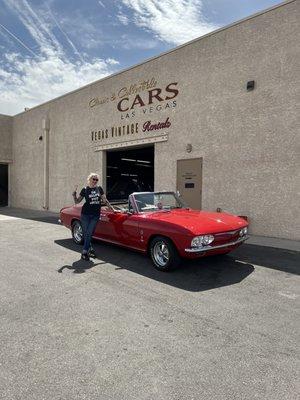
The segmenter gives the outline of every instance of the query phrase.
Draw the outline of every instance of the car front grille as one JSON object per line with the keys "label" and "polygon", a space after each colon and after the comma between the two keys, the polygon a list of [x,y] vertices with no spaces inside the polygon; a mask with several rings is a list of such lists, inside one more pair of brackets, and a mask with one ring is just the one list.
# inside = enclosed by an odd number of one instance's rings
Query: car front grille
{"label": "car front grille", "polygon": [[215,239],[213,242],[214,245],[219,245],[236,241],[240,237],[239,234],[240,229],[237,230],[220,233],[214,234]]}

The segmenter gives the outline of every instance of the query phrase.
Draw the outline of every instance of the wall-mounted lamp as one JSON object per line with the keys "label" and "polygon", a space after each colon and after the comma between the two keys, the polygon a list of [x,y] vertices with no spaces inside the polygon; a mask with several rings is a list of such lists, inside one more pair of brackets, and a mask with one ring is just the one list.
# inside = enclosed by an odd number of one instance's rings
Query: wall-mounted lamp
{"label": "wall-mounted lamp", "polygon": [[192,144],[188,143],[186,146],[186,151],[189,153],[193,152],[192,151],[192,147],[193,149]]}
{"label": "wall-mounted lamp", "polygon": [[252,81],[248,81],[247,84],[246,89],[247,87],[247,91],[250,91],[254,90],[255,86],[255,82],[253,79]]}

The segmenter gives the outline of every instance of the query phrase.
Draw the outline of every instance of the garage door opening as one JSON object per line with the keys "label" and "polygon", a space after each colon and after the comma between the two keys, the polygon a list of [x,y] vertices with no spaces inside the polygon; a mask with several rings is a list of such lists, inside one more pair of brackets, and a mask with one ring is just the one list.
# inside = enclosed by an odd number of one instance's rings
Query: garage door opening
{"label": "garage door opening", "polygon": [[154,191],[154,145],[130,150],[114,151],[107,151],[107,175],[106,179],[107,197],[111,202],[126,202],[130,193],[144,191]]}
{"label": "garage door opening", "polygon": [[0,207],[7,206],[8,204],[8,165],[6,164],[0,164]]}

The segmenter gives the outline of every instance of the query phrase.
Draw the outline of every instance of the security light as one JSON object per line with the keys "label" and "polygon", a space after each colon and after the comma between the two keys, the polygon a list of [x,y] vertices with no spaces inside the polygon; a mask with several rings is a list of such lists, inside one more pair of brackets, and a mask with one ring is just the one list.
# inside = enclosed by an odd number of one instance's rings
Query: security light
{"label": "security light", "polygon": [[253,79],[252,81],[248,81],[247,84],[247,91],[251,91],[254,90],[255,86],[255,82]]}

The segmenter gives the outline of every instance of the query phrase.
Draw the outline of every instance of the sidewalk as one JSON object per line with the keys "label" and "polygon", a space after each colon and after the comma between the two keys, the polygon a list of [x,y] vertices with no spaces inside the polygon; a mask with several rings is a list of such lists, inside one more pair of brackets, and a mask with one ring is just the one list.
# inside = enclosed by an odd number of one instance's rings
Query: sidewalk
{"label": "sidewalk", "polygon": [[269,237],[260,236],[254,235],[250,235],[250,237],[246,242],[246,244],[269,247],[278,248],[287,250],[296,251],[300,252],[300,241],[299,241],[284,239]]}
{"label": "sidewalk", "polygon": [[[59,213],[41,210],[32,210],[16,208],[4,207],[0,207],[0,222],[3,220],[18,218],[21,219],[29,219],[37,221],[49,223],[58,224]],[[261,236],[254,235],[250,235],[250,237],[245,244],[277,248],[300,252],[300,241]]]}

